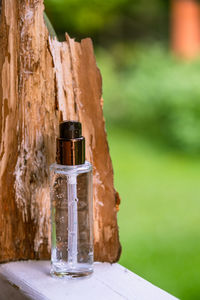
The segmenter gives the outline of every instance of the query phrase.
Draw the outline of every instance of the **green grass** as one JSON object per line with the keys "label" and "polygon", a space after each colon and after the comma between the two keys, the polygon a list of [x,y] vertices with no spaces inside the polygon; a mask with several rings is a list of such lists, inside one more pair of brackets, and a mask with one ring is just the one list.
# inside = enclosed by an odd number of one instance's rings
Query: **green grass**
{"label": "green grass", "polygon": [[122,248],[122,254],[120,263],[137,274],[170,293],[182,299],[200,299],[200,287],[199,283],[200,265],[200,232],[199,227],[200,221],[199,217],[200,207],[200,159],[189,157],[154,146],[130,133],[126,133],[119,129],[108,129],[108,136],[111,155],[114,167],[115,185],[121,196],[121,203],[118,218]]}

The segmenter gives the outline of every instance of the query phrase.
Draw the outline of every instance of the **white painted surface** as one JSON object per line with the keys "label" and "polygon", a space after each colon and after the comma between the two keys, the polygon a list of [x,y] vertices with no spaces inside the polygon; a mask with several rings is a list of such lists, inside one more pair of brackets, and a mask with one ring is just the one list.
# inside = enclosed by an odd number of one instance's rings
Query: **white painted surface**
{"label": "white painted surface", "polygon": [[[11,284],[18,287],[18,291],[22,292],[30,297],[30,299],[41,300],[90,300],[119,300],[123,299],[132,300],[175,300],[176,298],[151,284],[118,264],[96,263],[94,273],[90,278],[68,280],[64,279],[57,279],[53,278],[49,275],[50,265],[49,261],[29,261],[25,262],[13,262],[0,265],[0,276],[4,276]],[[19,298],[2,298],[0,293],[0,300],[14,300]]]}

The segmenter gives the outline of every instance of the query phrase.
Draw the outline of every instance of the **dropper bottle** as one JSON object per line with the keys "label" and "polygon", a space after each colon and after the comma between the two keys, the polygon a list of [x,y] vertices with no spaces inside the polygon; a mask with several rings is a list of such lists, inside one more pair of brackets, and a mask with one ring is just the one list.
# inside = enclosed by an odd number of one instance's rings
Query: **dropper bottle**
{"label": "dropper bottle", "polygon": [[82,135],[81,123],[74,121],[63,121],[59,125],[60,136],[57,140],[57,148],[56,163],[50,166],[50,187],[51,209],[51,235],[52,239],[51,258],[51,275],[57,277],[63,277],[72,278],[81,277],[89,275],[93,272],[93,218],[92,175],[92,165],[87,161],[85,161],[85,139]]}

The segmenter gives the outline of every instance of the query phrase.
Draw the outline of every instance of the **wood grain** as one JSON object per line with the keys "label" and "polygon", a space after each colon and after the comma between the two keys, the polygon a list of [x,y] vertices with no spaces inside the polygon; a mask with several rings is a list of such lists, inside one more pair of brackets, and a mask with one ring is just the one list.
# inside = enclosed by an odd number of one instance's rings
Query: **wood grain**
{"label": "wood grain", "polygon": [[106,136],[102,108],[102,87],[101,76],[96,64],[91,39],[85,39],[78,43],[66,35],[66,41],[61,43],[49,37],[47,29],[44,23],[43,14],[44,7],[42,0],[21,1],[3,0],[0,24],[0,101],[1,108],[0,113],[0,262],[21,259],[41,259],[49,258],[50,250],[50,228],[49,177],[49,165],[55,161],[55,141],[58,131],[59,120],[81,120],[86,141],[86,157],[94,165],[94,243],[96,260],[114,262],[119,258],[120,250],[117,222],[116,195],[113,184],[113,171]]}

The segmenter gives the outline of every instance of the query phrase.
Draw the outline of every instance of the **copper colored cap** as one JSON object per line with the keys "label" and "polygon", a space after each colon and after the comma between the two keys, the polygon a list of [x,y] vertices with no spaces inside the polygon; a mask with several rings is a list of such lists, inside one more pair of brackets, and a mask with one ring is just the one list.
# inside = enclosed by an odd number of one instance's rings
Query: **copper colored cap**
{"label": "copper colored cap", "polygon": [[81,124],[80,122],[72,121],[64,121],[60,124],[59,128],[60,130],[60,136],[57,140],[57,151],[56,160],[58,164],[67,165],[77,165],[84,164],[85,162],[85,139],[82,135],[82,131]]}

